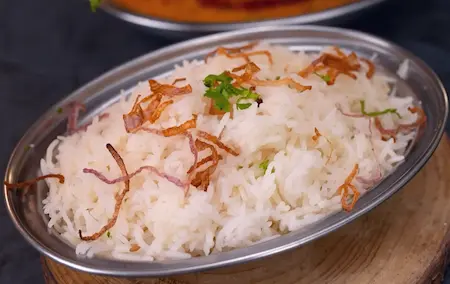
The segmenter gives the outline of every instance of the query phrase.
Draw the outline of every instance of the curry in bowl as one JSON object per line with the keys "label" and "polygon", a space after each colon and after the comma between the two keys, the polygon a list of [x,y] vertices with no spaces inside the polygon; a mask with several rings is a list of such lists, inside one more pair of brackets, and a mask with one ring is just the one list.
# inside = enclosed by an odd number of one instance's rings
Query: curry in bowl
{"label": "curry in bowl", "polygon": [[120,8],[125,9],[138,14],[179,22],[206,23],[221,23],[242,22],[264,20],[297,16],[318,12],[357,2],[359,0],[150,0],[112,0],[112,4]]}

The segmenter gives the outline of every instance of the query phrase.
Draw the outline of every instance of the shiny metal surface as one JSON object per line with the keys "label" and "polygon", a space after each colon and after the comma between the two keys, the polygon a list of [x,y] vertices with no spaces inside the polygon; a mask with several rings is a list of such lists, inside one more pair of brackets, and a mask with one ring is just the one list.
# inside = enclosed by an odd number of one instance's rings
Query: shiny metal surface
{"label": "shiny metal surface", "polygon": [[354,16],[387,1],[388,0],[360,0],[360,1],[331,9],[324,10],[319,12],[290,17],[276,19],[247,22],[215,23],[199,23],[177,22],[139,14],[122,9],[109,2],[105,2],[101,7],[107,12],[120,19],[146,29],[161,32],[166,36],[177,37],[182,37],[193,36],[203,34],[260,27],[264,26],[285,25],[295,25],[322,24],[335,25],[348,19],[349,17]]}
{"label": "shiny metal surface", "polygon": [[[261,258],[300,246],[329,233],[367,212],[385,200],[407,183],[422,167],[430,157],[437,146],[442,136],[448,112],[447,96],[441,83],[434,73],[424,62],[398,46],[367,34],[341,29],[312,26],[302,27],[267,27],[217,34],[181,43],[144,55],[105,74],[74,92],[68,97],[51,108],[33,125],[20,141],[12,154],[4,179],[11,183],[35,177],[38,172],[40,159],[45,155],[45,151],[51,141],[58,135],[64,134],[67,116],[57,113],[56,109],[74,100],[86,103],[87,111],[79,123],[83,123],[109,105],[118,100],[120,91],[129,89],[138,81],[160,76],[170,72],[174,64],[187,60],[200,59],[209,51],[219,45],[240,45],[248,41],[262,40],[287,46],[294,50],[303,50],[309,52],[317,52],[324,46],[337,45],[347,50],[352,50],[363,56],[370,57],[377,54],[376,64],[378,69],[394,77],[399,64],[409,59],[409,68],[406,80],[400,80],[396,87],[401,95],[412,95],[422,102],[428,118],[426,126],[418,139],[410,149],[405,162],[397,167],[394,172],[360,199],[351,213],[339,212],[313,224],[275,239],[270,240],[245,248],[208,256],[182,260],[147,263],[118,261],[101,258],[89,259],[75,255],[75,251],[52,230],[47,229],[45,216],[42,211],[42,201],[48,190],[43,181],[31,188],[26,195],[19,190],[10,191],[4,188],[6,206],[14,224],[27,241],[40,251],[55,260],[76,269],[92,273],[121,276],[156,276],[190,272],[237,264]],[[25,149],[30,143],[35,147],[29,150]]]}

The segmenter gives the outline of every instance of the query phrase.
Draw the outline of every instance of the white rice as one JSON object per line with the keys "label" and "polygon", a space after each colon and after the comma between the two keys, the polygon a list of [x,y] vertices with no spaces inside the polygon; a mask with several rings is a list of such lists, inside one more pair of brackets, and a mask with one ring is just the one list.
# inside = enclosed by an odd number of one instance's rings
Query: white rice
{"label": "white rice", "polygon": [[[221,118],[205,114],[210,100],[203,96],[205,89],[202,81],[208,74],[218,74],[243,64],[244,59],[229,59],[223,56],[212,57],[207,64],[195,61],[176,66],[172,74],[159,82],[170,83],[176,78],[185,77],[193,90],[192,94],[177,97],[175,103],[167,108],[155,126],[164,128],[180,124],[192,118],[192,113],[198,113],[197,128],[222,137],[222,142],[240,149],[240,155],[235,157],[225,152],[206,192],[192,187],[185,198],[183,190],[171,183],[148,172],[142,172],[131,180],[131,189],[122,205],[116,224],[110,231],[94,241],[84,242],[79,239],[78,229],[87,235],[97,232],[113,215],[116,192],[123,190],[123,183],[107,185],[92,175],[83,173],[83,168],[95,168],[111,179],[121,176],[121,171],[105,147],[106,142],[112,144],[124,160],[129,173],[145,165],[151,165],[183,180],[193,161],[187,138],[179,136],[167,138],[148,133],[127,134],[121,116],[129,112],[137,95],[149,95],[150,91],[147,82],[139,83],[128,97],[124,97],[105,111],[110,116],[100,121],[97,117],[86,131],[57,139],[49,146],[46,157],[40,161],[43,174],[62,173],[67,181],[61,185],[55,180],[47,180],[49,192],[44,202],[44,211],[50,218],[49,227],[58,227],[62,237],[76,247],[76,253],[90,257],[97,255],[132,261],[149,261],[167,259],[183,259],[251,245],[303,227],[341,209],[341,197],[335,192],[355,166],[359,165],[359,177],[370,179],[380,168],[385,175],[404,159],[403,153],[415,134],[398,135],[397,141],[383,141],[375,127],[369,131],[369,118],[348,118],[338,111],[337,104],[346,112],[360,113],[359,100],[365,100],[367,111],[396,108],[403,118],[392,115],[379,116],[384,126],[390,128],[399,123],[412,123],[417,117],[406,109],[412,104],[412,98],[390,96],[389,79],[381,73],[368,80],[361,69],[357,81],[342,75],[338,77],[334,86],[328,86],[320,77],[311,75],[307,80],[289,72],[296,72],[306,67],[317,55],[294,53],[283,47],[263,45],[255,49],[268,49],[273,56],[274,64],[270,67],[265,56],[256,56],[251,59],[262,69],[257,75],[261,80],[289,76],[299,83],[312,86],[312,90],[301,93],[286,86],[255,88],[264,101],[258,109],[256,102],[246,110],[234,110],[233,120],[228,113]],[[323,136],[316,145],[312,140],[315,126]],[[270,161],[266,173],[258,167],[267,157]],[[366,190],[356,179],[353,183],[362,193]],[[139,245],[139,251],[130,252],[131,245]],[[332,149],[331,161],[327,164],[328,156]],[[399,72],[404,74],[404,65]],[[325,138],[331,141],[332,147]]]}

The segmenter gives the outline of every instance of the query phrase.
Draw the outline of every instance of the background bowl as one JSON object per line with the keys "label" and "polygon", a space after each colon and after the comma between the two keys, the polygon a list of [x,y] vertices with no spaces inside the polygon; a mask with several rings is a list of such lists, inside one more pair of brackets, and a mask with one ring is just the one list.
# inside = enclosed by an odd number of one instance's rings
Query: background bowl
{"label": "background bowl", "polygon": [[381,203],[402,187],[417,173],[430,157],[437,146],[442,136],[448,112],[448,105],[446,93],[438,78],[430,68],[418,58],[398,46],[367,34],[341,29],[311,26],[301,27],[266,27],[218,34],[196,39],[167,47],[140,57],[109,72],[72,93],[69,97],[55,105],[36,122],[19,142],[12,155],[4,179],[11,183],[35,177],[39,169],[39,161],[43,157],[50,142],[57,136],[65,133],[66,116],[57,113],[57,109],[72,101],[78,101],[86,104],[87,111],[79,123],[84,123],[119,99],[120,90],[125,90],[125,95],[138,82],[149,78],[167,75],[172,69],[174,64],[180,63],[184,60],[202,59],[207,52],[220,45],[241,45],[247,41],[262,40],[275,44],[285,45],[296,51],[316,52],[328,45],[337,45],[347,50],[352,50],[365,57],[377,56],[376,63],[378,69],[394,77],[398,66],[406,60],[410,63],[405,81],[398,78],[397,88],[400,95],[414,96],[423,103],[423,107],[428,119],[421,135],[409,152],[405,162],[397,167],[395,171],[362,197],[350,213],[339,212],[308,226],[275,239],[270,240],[245,248],[208,256],[183,260],[146,263],[128,262],[99,258],[90,259],[77,256],[74,249],[70,246],[52,230],[48,230],[46,223],[48,219],[43,213],[42,204],[48,189],[43,181],[24,194],[19,190],[4,190],[7,209],[15,225],[22,235],[37,249],[55,260],[73,268],[93,273],[122,276],[155,276],[191,272],[250,261],[294,248],[326,234],[355,219]]}
{"label": "background bowl", "polygon": [[354,17],[362,14],[388,0],[361,0],[357,2],[318,12],[305,14],[297,16],[266,20],[247,22],[213,23],[199,23],[179,22],[162,19],[129,11],[117,6],[110,2],[106,1],[102,6],[105,11],[114,16],[129,23],[134,24],[146,30],[152,31],[167,37],[180,38],[185,38],[212,33],[268,26],[281,25],[295,25],[318,24],[337,25],[347,21]]}

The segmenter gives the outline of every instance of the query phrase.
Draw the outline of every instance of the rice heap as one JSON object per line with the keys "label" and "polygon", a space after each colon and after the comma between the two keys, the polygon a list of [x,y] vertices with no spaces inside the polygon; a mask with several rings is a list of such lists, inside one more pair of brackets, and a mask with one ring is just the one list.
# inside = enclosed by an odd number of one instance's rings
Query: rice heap
{"label": "rice heap", "polygon": [[415,136],[416,128],[426,120],[422,110],[414,106],[412,97],[398,97],[390,93],[392,79],[376,72],[373,62],[330,46],[319,54],[295,53],[284,47],[264,44],[252,44],[239,48],[220,48],[208,56],[206,62],[193,61],[177,66],[168,78],[139,83],[128,97],[124,96],[88,126],[65,137],[59,137],[49,146],[46,157],[40,162],[43,175],[59,173],[66,180],[46,179],[49,187],[48,197],[44,201],[44,210],[50,219],[48,226],[60,232],[62,237],[76,247],[76,253],[89,256],[98,254],[124,260],[143,260],[184,259],[247,246],[300,228],[341,209],[351,210],[362,193],[369,189],[403,160],[406,147]]}

